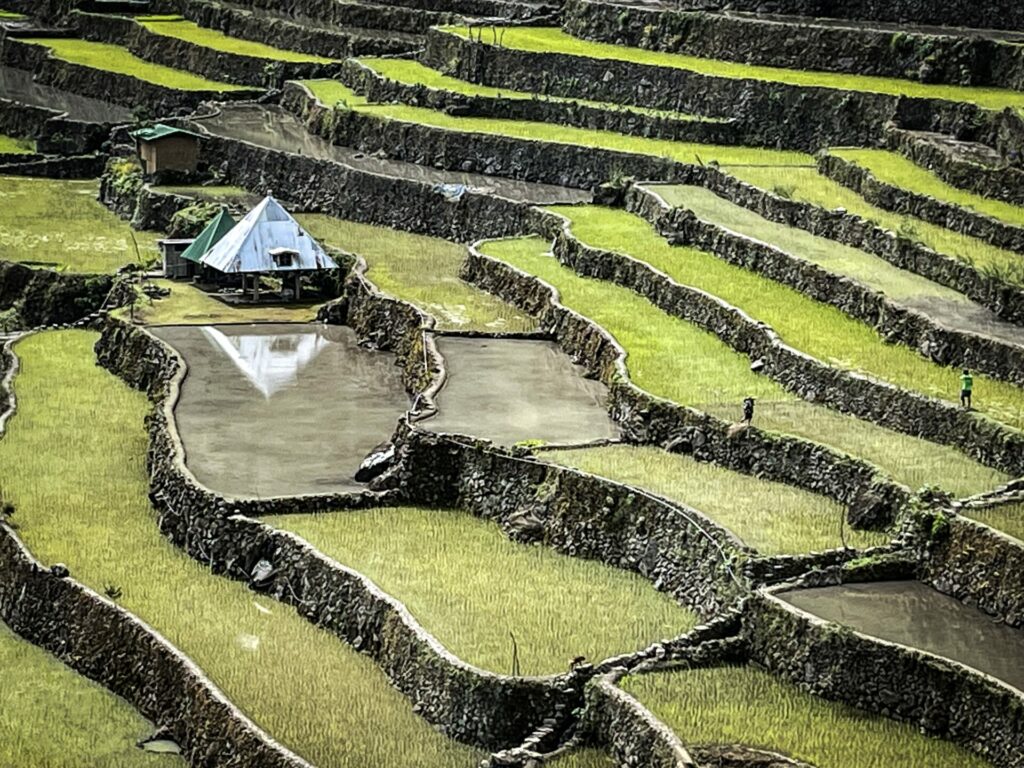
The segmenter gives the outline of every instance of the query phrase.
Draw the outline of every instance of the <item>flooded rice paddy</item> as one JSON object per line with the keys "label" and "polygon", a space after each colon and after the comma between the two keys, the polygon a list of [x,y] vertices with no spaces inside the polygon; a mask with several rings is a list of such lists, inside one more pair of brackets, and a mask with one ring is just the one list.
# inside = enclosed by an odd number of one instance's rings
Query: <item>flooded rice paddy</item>
{"label": "flooded rice paddy", "polygon": [[134,119],[131,110],[127,108],[40,84],[34,81],[32,72],[7,66],[0,66],[0,94],[4,98],[32,106],[52,109],[66,112],[69,118],[86,122],[107,123],[130,122]]}

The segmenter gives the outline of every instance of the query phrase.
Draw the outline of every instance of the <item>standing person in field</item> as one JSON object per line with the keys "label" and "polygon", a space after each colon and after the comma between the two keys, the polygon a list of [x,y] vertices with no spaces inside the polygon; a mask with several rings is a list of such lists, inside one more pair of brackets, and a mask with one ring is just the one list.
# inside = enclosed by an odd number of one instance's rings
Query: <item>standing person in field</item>
{"label": "standing person in field", "polygon": [[968,369],[964,368],[960,378],[961,386],[960,399],[962,407],[970,410],[972,405],[972,398],[973,378]]}

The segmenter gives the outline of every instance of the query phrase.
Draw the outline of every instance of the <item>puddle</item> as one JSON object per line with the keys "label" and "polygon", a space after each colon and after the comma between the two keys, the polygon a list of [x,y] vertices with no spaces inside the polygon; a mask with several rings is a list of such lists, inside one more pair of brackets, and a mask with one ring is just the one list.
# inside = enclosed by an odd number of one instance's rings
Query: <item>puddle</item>
{"label": "puddle", "polygon": [[980,610],[970,607],[918,581],[854,584],[793,591],[778,595],[780,599],[819,617],[842,624],[867,635],[917,648],[958,661],[990,675],[1024,691],[1024,632],[996,623]]}
{"label": "puddle", "polygon": [[590,202],[593,195],[586,191],[488,176],[446,171],[417,164],[378,159],[350,148],[334,145],[309,133],[298,119],[281,107],[246,104],[222,104],[220,114],[199,120],[195,124],[213,135],[246,141],[271,149],[297,153],[320,159],[343,163],[358,170],[412,179],[434,184],[462,184],[474,191],[499,195],[513,200],[544,204],[560,202]]}
{"label": "puddle", "polygon": [[67,112],[69,118],[86,122],[131,122],[133,118],[131,111],[124,107],[70,93],[34,82],[30,71],[0,65],[0,97],[9,99],[29,105],[49,108]]}
{"label": "puddle", "polygon": [[189,468],[201,483],[218,492],[240,497],[260,497],[357,490],[364,487],[353,479],[362,459],[379,443],[389,438],[409,403],[394,356],[359,348],[351,328],[313,324],[263,324],[153,328],[153,333],[173,346],[185,359],[189,368],[175,413]]}
{"label": "puddle", "polygon": [[532,340],[449,338],[437,338],[438,347],[447,364],[448,380],[437,398],[439,414],[422,424],[431,430],[459,432],[489,439],[504,446],[530,439],[549,443],[574,443],[618,437],[619,432],[604,408],[608,390],[602,383],[583,378],[583,368],[574,365],[555,343]]}

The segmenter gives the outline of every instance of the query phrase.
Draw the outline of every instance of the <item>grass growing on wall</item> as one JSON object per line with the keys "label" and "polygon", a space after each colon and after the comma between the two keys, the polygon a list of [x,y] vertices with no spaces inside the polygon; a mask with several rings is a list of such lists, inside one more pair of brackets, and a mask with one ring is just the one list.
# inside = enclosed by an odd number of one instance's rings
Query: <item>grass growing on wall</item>
{"label": "grass growing on wall", "polygon": [[[582,242],[597,248],[624,253],[651,264],[682,284],[702,289],[747,312],[751,317],[771,325],[786,343],[835,367],[865,373],[913,391],[957,403],[959,395],[959,369],[939,365],[924,358],[911,347],[886,343],[871,326],[848,316],[835,307],[814,300],[792,288],[726,262],[696,248],[671,246],[643,219],[627,212],[592,206],[557,206],[550,209],[571,219],[573,232]],[[1009,383],[978,375],[979,389],[975,407],[983,413],[1017,427],[1024,426],[1024,390]],[[674,187],[658,187],[666,192],[666,198],[675,202]]]}
{"label": "grass growing on wall", "polygon": [[32,139],[16,138],[0,134],[0,154],[30,154],[35,152],[35,143]]}
{"label": "grass growing on wall", "polygon": [[0,20],[18,20],[23,19],[26,17],[22,14],[2,9],[0,9]]}
{"label": "grass growing on wall", "polygon": [[177,186],[171,185],[164,186],[151,186],[153,192],[182,195],[227,204],[235,203],[253,206],[261,200],[260,196],[252,193],[242,187],[229,185],[181,185]]}
{"label": "grass growing on wall", "polygon": [[150,407],[146,398],[94,364],[95,333],[68,331],[32,336],[16,345],[23,367],[14,384],[19,407],[0,443],[0,488],[15,507],[20,536],[43,563],[66,562],[73,576],[101,592],[108,584],[123,590],[117,602],[140,617],[193,659],[228,697],[274,737],[315,764],[348,767],[406,765],[469,768],[482,756],[444,737],[413,713],[410,702],[394,690],[374,662],[302,618],[290,607],[256,595],[243,584],[215,575],[171,545],[160,533],[149,501],[145,459],[147,440],[143,420]]}
{"label": "grass growing on wall", "polygon": [[0,670],[3,682],[0,691],[0,764],[22,768],[77,768],[81,765],[166,768],[181,768],[185,763],[176,756],[146,752],[135,746],[138,742],[151,736],[155,729],[127,702],[65,666],[47,652],[18,637],[0,622]]}
{"label": "grass growing on wall", "polygon": [[384,292],[414,304],[437,320],[437,327],[443,330],[526,331],[535,329],[536,321],[503,301],[461,280],[458,274],[466,255],[466,247],[441,239],[363,224],[319,214],[298,215],[299,220],[315,238],[330,246],[361,255],[368,263],[368,278]]}
{"label": "grass growing on wall", "polygon": [[636,106],[627,106],[615,103],[559,97],[544,96],[533,93],[485,86],[448,76],[417,61],[410,59],[361,57],[358,61],[385,78],[406,84],[420,85],[468,96],[522,100],[542,99],[553,102],[579,104],[614,111],[628,111],[675,120],[698,120],[704,122],[725,122],[726,118],[718,118],[690,115],[678,112],[652,109]]}
{"label": "grass growing on wall", "polygon": [[615,768],[616,764],[609,753],[594,749],[578,749],[544,764],[555,768]]}
{"label": "grass growing on wall", "polygon": [[[791,69],[746,64],[583,40],[569,35],[558,28],[542,27],[505,27],[496,30],[504,48],[540,53],[559,53],[589,58],[621,61],[679,69],[703,75],[735,79],[750,79],[806,87],[815,87],[971,103],[990,109],[1024,108],[1024,93],[1007,89],[928,84],[894,78]],[[468,38],[468,30],[464,27],[446,27],[448,31]],[[489,33],[484,33],[484,43],[490,42]]]}
{"label": "grass growing on wall", "polygon": [[753,167],[728,167],[723,170],[753,185],[796,201],[808,203],[831,210],[842,208],[852,215],[859,216],[882,228],[922,244],[942,254],[953,257],[976,267],[981,271],[998,275],[1009,281],[1024,283],[1024,257],[975,238],[912,216],[894,213],[873,205],[852,190],[820,174],[813,168]]}
{"label": "grass growing on wall", "polygon": [[[508,120],[478,117],[457,117],[426,108],[392,104],[372,104],[339,82],[330,80],[308,80],[303,82],[320,102],[328,106],[336,106],[403,122],[427,125],[457,131],[539,140],[668,158],[683,163],[718,161],[722,164],[807,164],[813,162],[810,156],[799,152],[732,146],[722,146],[646,138],[615,133],[539,122]],[[628,176],[630,169],[625,166],[621,171]]]}
{"label": "grass growing on wall", "polygon": [[45,46],[50,49],[56,58],[95,69],[121,74],[154,84],[182,91],[208,91],[223,92],[245,90],[240,86],[211,80],[180,70],[146,61],[137,57],[122,46],[70,38],[19,38],[24,42]]}
{"label": "grass growing on wall", "polygon": [[1016,538],[1024,542],[1024,502],[985,509],[975,509],[965,508],[961,511],[964,516],[985,524]]}
{"label": "grass growing on wall", "polygon": [[954,744],[921,734],[915,727],[807,694],[754,667],[723,667],[625,677],[620,685],[666,723],[685,744],[702,745],[737,743],[779,752],[814,765],[847,768],[878,768],[883,765],[904,768],[986,768],[990,764]]}
{"label": "grass growing on wall", "polygon": [[144,16],[136,17],[136,21],[148,30],[157,34],[189,42],[218,51],[276,61],[302,63],[332,63],[332,59],[314,55],[280,49],[261,43],[228,36],[218,30],[202,27],[180,16]]}
{"label": "grass growing on wall", "polygon": [[298,533],[330,557],[362,573],[405,604],[420,623],[458,657],[481,668],[504,674],[512,673],[512,632],[515,636],[522,675],[558,674],[569,670],[569,661],[581,654],[594,662],[646,647],[651,643],[683,634],[697,625],[696,617],[639,576],[597,562],[573,558],[543,546],[527,546],[510,541],[496,524],[459,511],[398,508],[322,515],[282,516],[265,520],[271,525]]}
{"label": "grass growing on wall", "polygon": [[896,479],[914,488],[937,484],[959,495],[985,490],[1003,481],[1005,476],[979,464],[953,449],[903,434],[795,398],[771,380],[750,371],[748,359],[698,327],[663,312],[632,291],[607,282],[580,277],[547,254],[548,244],[537,237],[493,241],[484,245],[483,252],[546,280],[561,291],[563,304],[600,324],[620,342],[628,354],[627,363],[633,382],[650,393],[736,421],[741,418],[741,399],[749,395],[759,399],[754,424],[769,430],[800,435],[873,462]]}
{"label": "grass growing on wall", "polygon": [[[763,554],[797,554],[841,547],[840,522],[845,516],[845,507],[825,497],[780,483],[761,479],[650,446],[613,445],[604,447],[544,452],[542,458],[635,486],[695,508],[730,530],[747,544]],[[859,548],[885,544],[891,538],[883,533],[854,531],[845,526],[846,545]]]}
{"label": "grass growing on wall", "polygon": [[36,266],[87,273],[111,273],[125,264],[139,262],[132,239],[133,234],[144,262],[157,259],[156,233],[132,231],[129,225],[97,201],[98,185],[96,181],[74,181],[5,176],[0,178],[0,258]]}
{"label": "grass growing on wall", "polygon": [[1024,207],[983,196],[948,184],[932,172],[918,165],[908,158],[896,152],[874,149],[856,149],[839,148],[828,150],[831,154],[861,166],[872,173],[880,181],[918,194],[930,196],[942,201],[955,204],[1017,226],[1024,226]]}

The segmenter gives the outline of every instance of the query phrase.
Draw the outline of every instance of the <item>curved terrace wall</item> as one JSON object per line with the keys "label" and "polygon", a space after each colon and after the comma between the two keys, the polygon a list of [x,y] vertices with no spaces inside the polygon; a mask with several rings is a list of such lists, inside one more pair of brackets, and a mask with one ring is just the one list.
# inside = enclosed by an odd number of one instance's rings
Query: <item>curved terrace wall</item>
{"label": "curved terrace wall", "polygon": [[94,275],[59,272],[47,269],[35,269],[16,262],[0,261],[0,312],[14,308],[19,326],[26,328],[49,325],[62,325],[74,323],[98,311],[103,305],[114,284],[113,278],[108,275]]}

